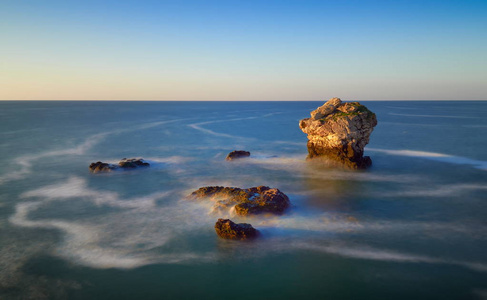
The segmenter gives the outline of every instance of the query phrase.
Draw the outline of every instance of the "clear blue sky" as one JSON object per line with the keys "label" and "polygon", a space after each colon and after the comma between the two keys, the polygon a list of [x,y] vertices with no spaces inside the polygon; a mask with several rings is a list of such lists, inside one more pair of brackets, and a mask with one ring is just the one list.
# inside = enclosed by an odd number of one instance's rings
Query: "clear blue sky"
{"label": "clear blue sky", "polygon": [[487,99],[487,1],[412,0],[366,1],[247,0],[241,1],[122,1],[47,1],[0,0],[0,100],[26,99],[139,100],[322,100],[337,96],[347,100],[441,99],[446,100]]}

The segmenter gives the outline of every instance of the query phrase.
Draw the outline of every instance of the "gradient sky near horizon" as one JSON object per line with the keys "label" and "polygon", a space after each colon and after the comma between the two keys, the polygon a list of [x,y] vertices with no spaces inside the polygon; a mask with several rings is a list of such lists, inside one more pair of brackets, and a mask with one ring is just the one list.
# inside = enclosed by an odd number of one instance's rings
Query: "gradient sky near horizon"
{"label": "gradient sky near horizon", "polygon": [[487,100],[487,1],[411,0],[379,1],[236,0],[216,1],[120,1],[45,1],[1,0],[0,7],[0,100],[322,100],[337,96],[347,100]]}

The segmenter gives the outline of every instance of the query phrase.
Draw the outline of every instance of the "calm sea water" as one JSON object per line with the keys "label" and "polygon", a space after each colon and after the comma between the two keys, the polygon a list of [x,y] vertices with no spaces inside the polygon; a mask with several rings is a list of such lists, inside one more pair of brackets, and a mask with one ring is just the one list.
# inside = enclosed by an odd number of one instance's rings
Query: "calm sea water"
{"label": "calm sea water", "polygon": [[[306,135],[299,130],[298,123],[322,102],[0,102],[0,299],[410,299],[487,299],[487,102],[363,102],[376,114],[379,122],[365,151],[374,160],[372,169],[356,172],[327,169],[306,163]],[[192,191],[207,185],[246,187],[261,185],[279,188],[290,197],[293,206],[284,216],[243,218],[231,216],[234,221],[250,223],[262,232],[262,237],[252,243],[218,239],[213,228],[216,219],[230,215],[211,215],[209,203],[188,201],[185,197]],[[152,163],[149,169],[91,175],[87,166],[94,161],[116,162],[124,157],[141,157]],[[252,151],[251,158],[233,162],[224,161],[226,154],[235,149]]]}

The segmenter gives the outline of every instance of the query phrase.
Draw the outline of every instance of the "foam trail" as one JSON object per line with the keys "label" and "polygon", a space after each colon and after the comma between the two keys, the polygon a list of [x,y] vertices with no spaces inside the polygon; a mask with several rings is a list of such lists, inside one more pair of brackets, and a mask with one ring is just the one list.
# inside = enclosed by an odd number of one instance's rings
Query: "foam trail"
{"label": "foam trail", "polygon": [[408,126],[412,126],[429,127],[436,127],[443,126],[445,125],[439,124],[431,124],[413,123],[393,122],[381,121],[380,124],[381,125],[391,125]]}
{"label": "foam trail", "polygon": [[34,155],[28,155],[19,157],[14,160],[17,165],[20,166],[19,170],[0,176],[0,185],[10,181],[21,179],[25,177],[25,175],[29,174],[33,163],[35,161],[43,158],[50,157],[66,155],[79,155],[83,154],[88,150],[101,141],[101,140],[110,133],[100,133],[89,137],[81,144],[75,147],[66,149],[50,151],[45,152]]}
{"label": "foam trail", "polygon": [[177,164],[186,163],[191,161],[195,159],[191,157],[175,156],[171,156],[169,157],[160,158],[154,157],[148,157],[147,159],[143,159],[146,161],[150,163],[160,163]]}
{"label": "foam trail", "polygon": [[[65,238],[64,246],[59,250],[64,256],[69,257],[75,256],[88,265],[99,268],[112,267],[116,266],[120,268],[131,268],[143,265],[145,262],[139,258],[128,256],[125,252],[112,249],[108,251],[96,245],[100,234],[94,226],[75,224],[70,222],[51,220],[33,221],[28,219],[28,214],[43,204],[42,200],[37,202],[29,202],[18,204],[14,215],[10,219],[11,223],[18,226],[33,228],[40,228],[57,229],[64,232]],[[90,248],[89,260],[86,254],[82,249]]]}
{"label": "foam trail", "polygon": [[11,172],[0,177],[0,185],[10,181],[22,179],[31,172],[33,162],[43,158],[70,155],[82,155],[99,143],[106,137],[109,135],[145,129],[183,120],[184,119],[176,119],[178,120],[173,120],[154,122],[137,126],[133,128],[109,131],[89,136],[80,145],[70,148],[43,152],[38,154],[21,156],[15,159],[14,162],[21,168]]}
{"label": "foam trail", "polygon": [[271,113],[265,114],[259,117],[257,116],[248,117],[240,118],[236,118],[220,120],[208,121],[190,124],[188,124],[188,126],[196,130],[198,130],[205,133],[216,136],[230,138],[235,138],[249,140],[255,140],[254,138],[244,137],[221,133],[201,127],[201,125],[212,124],[216,123],[229,122],[246,120],[257,119],[263,117],[268,117],[276,114],[280,114],[283,112],[275,112]]}
{"label": "foam trail", "polygon": [[122,208],[151,208],[155,206],[155,200],[162,198],[168,195],[168,192],[156,193],[148,196],[125,200],[120,200],[118,194],[113,192],[106,192],[90,190],[87,185],[85,180],[77,177],[72,177],[65,182],[66,183],[52,185],[34,190],[21,194],[20,198],[24,198],[39,197],[44,199],[44,202],[58,200],[65,200],[71,198],[88,198],[98,206],[105,205]]}
{"label": "foam trail", "polygon": [[369,247],[358,247],[356,246],[352,248],[351,247],[337,246],[324,246],[312,244],[298,244],[297,247],[312,250],[324,252],[338,255],[346,257],[350,257],[354,258],[376,260],[384,261],[405,262],[416,262],[435,263],[439,263],[444,262],[440,259],[424,256],[414,255],[391,251],[376,249]]}
{"label": "foam trail", "polygon": [[402,109],[413,110],[417,110],[417,108],[413,107],[408,107],[392,106],[386,106],[384,107],[395,109]]}
{"label": "foam trail", "polygon": [[298,177],[334,180],[349,180],[353,181],[374,182],[391,182],[395,183],[416,182],[422,179],[417,176],[405,175],[374,174],[372,173],[360,173],[346,172],[335,170],[325,171],[321,172],[308,170],[306,174],[301,175]]}
{"label": "foam trail", "polygon": [[[187,231],[194,231],[200,229],[200,224],[205,221],[206,213],[202,212],[200,207],[192,206],[192,203],[177,203],[168,207],[157,207],[155,200],[169,196],[170,192],[158,192],[146,196],[129,199],[120,199],[117,193],[90,190],[83,179],[73,177],[60,184],[52,185],[26,192],[21,195],[21,199],[32,198],[37,198],[42,200],[18,203],[15,208],[15,212],[9,219],[11,224],[23,227],[56,229],[63,233],[64,238],[61,244],[57,246],[55,254],[80,264],[96,268],[133,268],[154,263],[183,263],[196,260],[201,261],[212,261],[216,256],[212,253],[195,253],[191,252],[163,253],[156,251],[176,237]],[[79,197],[96,205],[107,205],[123,209],[100,216],[95,215],[83,220],[70,221],[51,219],[29,219],[29,214],[54,201],[79,201]]]}
{"label": "foam trail", "polygon": [[275,115],[281,114],[284,112],[271,112],[273,113],[268,113],[261,116],[263,117],[267,117]]}
{"label": "foam trail", "polygon": [[391,115],[402,116],[414,117],[418,117],[437,118],[455,118],[468,119],[477,118],[479,117],[461,116],[442,115],[426,115],[408,114],[389,113],[387,114]]}
{"label": "foam trail", "polygon": [[292,173],[294,177],[303,178],[314,178],[334,180],[374,181],[381,182],[397,182],[401,183],[408,182],[414,182],[420,180],[417,176],[403,175],[382,175],[375,173],[351,172],[342,171],[334,169],[317,170],[309,167],[304,155],[284,156],[277,156],[261,154],[256,157],[252,156],[238,163],[254,164],[267,169],[274,170],[282,170]]}
{"label": "foam trail", "polygon": [[479,190],[487,190],[487,186],[478,184],[450,184],[446,185],[439,185],[435,187],[431,187],[427,189],[415,189],[398,192],[382,193],[381,196],[398,197],[404,196],[409,197],[427,196],[428,197],[450,197],[453,195],[458,195],[464,192]]}
{"label": "foam trail", "polygon": [[[49,228],[61,230],[65,238],[55,252],[62,257],[81,264],[96,268],[132,268],[155,263],[185,263],[194,261],[211,262],[218,258],[215,253],[201,252],[161,253],[160,249],[177,237],[196,230],[201,230],[201,224],[206,224],[212,217],[207,214],[212,203],[196,204],[190,201],[180,201],[167,207],[157,207],[154,200],[169,195],[165,193],[157,193],[133,199],[119,199],[117,193],[90,190],[84,180],[75,177],[57,185],[52,185],[23,193],[21,198],[38,198],[42,200],[18,203],[9,221],[14,225],[33,228]],[[299,229],[311,232],[316,231],[320,234],[328,232],[341,233],[353,231],[378,232],[390,231],[394,232],[402,232],[406,229],[431,232],[452,232],[448,226],[457,226],[449,224],[424,223],[360,222],[355,219],[337,217],[329,214],[319,214],[314,216],[270,218],[262,218],[257,228],[284,230]],[[278,233],[275,238],[249,248],[249,256],[261,255],[267,253],[260,250],[279,251],[286,249],[304,249],[329,253],[353,258],[408,263],[424,263],[457,265],[481,272],[487,272],[487,267],[483,263],[449,260],[365,247],[350,247],[339,245],[318,245],[300,234],[295,243],[288,243],[282,247],[283,236]],[[80,197],[97,205],[102,204],[120,208],[124,211],[91,218],[83,222],[76,222],[46,219],[38,220],[29,220],[29,214],[52,201],[69,201]],[[258,224],[259,217],[251,221]],[[330,223],[323,219],[328,218]]]}
{"label": "foam trail", "polygon": [[187,120],[191,120],[188,118],[186,119],[178,119],[163,121],[149,122],[151,123],[144,124],[137,126],[132,129],[129,129],[121,130],[121,132],[130,131],[134,131],[143,129],[147,129],[163,125],[176,122]]}
{"label": "foam trail", "polygon": [[477,296],[476,299],[487,300],[487,289],[474,289],[472,292],[473,295]]}
{"label": "foam trail", "polygon": [[308,243],[296,243],[294,247],[305,249],[339,255],[339,256],[370,260],[386,261],[390,262],[411,263],[445,264],[458,266],[485,273],[487,270],[487,265],[476,262],[469,262],[444,259],[434,257],[410,254],[386,250],[377,249],[369,247],[353,246],[355,247],[334,246],[336,245],[329,246],[325,246]]}
{"label": "foam trail", "polygon": [[204,128],[198,125],[200,124],[197,123],[195,124],[189,124],[188,126],[196,130],[212,135],[220,137],[233,138],[244,139],[248,139],[243,137],[228,134],[220,133]]}
{"label": "foam trail", "polygon": [[307,142],[300,143],[300,142],[284,141],[275,141],[272,143],[279,144],[290,145],[294,146],[298,146],[302,147],[307,144],[305,143]]}
{"label": "foam trail", "polygon": [[210,121],[188,124],[188,126],[192,128],[208,134],[221,137],[232,138],[245,139],[250,140],[254,140],[253,138],[243,137],[228,134],[216,132],[202,127],[199,125],[203,125],[217,123],[225,122],[238,121],[244,120],[255,119],[259,117],[247,117],[245,118],[235,118],[231,119],[219,120]]}
{"label": "foam trail", "polygon": [[400,234],[404,235],[409,234],[414,236],[428,233],[431,238],[444,239],[447,231],[450,238],[455,236],[477,240],[485,240],[487,237],[487,233],[485,225],[476,223],[471,224],[457,223],[427,222],[396,222],[377,220],[379,221],[362,221],[352,216],[325,213],[319,214],[297,215],[288,217],[272,218],[268,218],[256,223],[259,227],[272,228],[277,228],[289,230],[302,230],[310,232],[337,234],[345,233],[378,234],[391,234],[395,235]]}
{"label": "foam trail", "polygon": [[471,165],[476,168],[487,171],[487,161],[476,160],[464,157],[456,156],[446,154],[431,152],[420,151],[410,150],[391,150],[385,149],[367,148],[367,151],[377,152],[384,153],[390,155],[402,156],[423,158],[437,161],[455,164],[462,165]]}

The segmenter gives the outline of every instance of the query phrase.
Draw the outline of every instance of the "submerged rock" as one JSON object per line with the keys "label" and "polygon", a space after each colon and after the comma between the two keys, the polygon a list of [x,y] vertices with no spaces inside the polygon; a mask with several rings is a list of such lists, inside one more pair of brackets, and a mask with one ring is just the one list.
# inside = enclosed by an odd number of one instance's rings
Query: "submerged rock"
{"label": "submerged rock", "polygon": [[243,223],[236,224],[232,221],[228,219],[218,219],[215,225],[215,230],[218,236],[222,238],[229,239],[241,240],[250,239],[254,238],[258,236],[258,231],[253,228],[251,224]]}
{"label": "submerged rock", "polygon": [[119,166],[122,168],[126,168],[130,169],[140,167],[148,167],[151,165],[141,159],[132,158],[130,159],[124,158],[119,162]]}
{"label": "submerged rock", "polygon": [[227,155],[226,160],[229,161],[236,159],[245,157],[249,157],[250,156],[250,152],[241,150],[234,150]]}
{"label": "submerged rock", "polygon": [[320,158],[332,165],[353,169],[362,169],[371,165],[372,162],[369,156],[363,156],[364,148],[369,142],[370,135],[377,124],[376,115],[358,102],[352,102],[344,103],[338,98],[332,98],[322,106],[311,112],[311,117],[301,120],[299,124],[301,130],[308,135],[308,159]]}
{"label": "submerged rock", "polygon": [[142,159],[130,158],[132,159],[123,158],[117,165],[106,163],[99,161],[95,163],[91,163],[89,167],[89,170],[94,173],[105,172],[110,172],[114,170],[121,169],[132,169],[140,167],[148,167],[151,165]]}
{"label": "submerged rock", "polygon": [[243,216],[259,214],[264,213],[281,214],[291,205],[288,197],[278,189],[265,186],[254,187],[247,189],[243,189],[232,187],[211,186],[209,187],[203,187],[192,193],[189,197],[194,199],[211,198],[215,203],[213,207],[213,211],[223,211],[234,208],[236,214]]}

